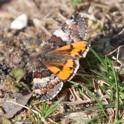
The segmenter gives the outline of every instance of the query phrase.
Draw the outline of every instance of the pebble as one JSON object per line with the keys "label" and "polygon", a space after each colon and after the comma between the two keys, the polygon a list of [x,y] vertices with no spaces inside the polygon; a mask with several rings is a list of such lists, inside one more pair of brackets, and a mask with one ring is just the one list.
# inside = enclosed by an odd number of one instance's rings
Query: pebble
{"label": "pebble", "polygon": [[28,22],[28,18],[26,14],[22,14],[20,15],[11,23],[10,28],[11,29],[16,30],[20,30],[26,27]]}

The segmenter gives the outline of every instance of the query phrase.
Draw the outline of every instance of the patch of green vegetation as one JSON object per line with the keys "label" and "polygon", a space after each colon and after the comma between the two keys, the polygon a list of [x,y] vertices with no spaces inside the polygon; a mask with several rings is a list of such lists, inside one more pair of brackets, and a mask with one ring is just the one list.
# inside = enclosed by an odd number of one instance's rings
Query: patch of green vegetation
{"label": "patch of green vegetation", "polygon": [[79,5],[79,4],[83,2],[83,0],[70,0],[72,1],[72,5],[75,7]]}
{"label": "patch of green vegetation", "polygon": [[[82,108],[83,111],[90,113],[95,113],[95,116],[93,116],[92,120],[89,121],[88,124],[99,123],[105,123],[110,120],[110,116],[107,111],[109,109],[115,112],[113,114],[113,119],[110,121],[113,121],[118,124],[119,122],[123,122],[123,118],[122,116],[124,104],[123,102],[124,100],[124,84],[120,81],[118,76],[118,72],[115,68],[114,63],[109,57],[105,56],[101,56],[97,54],[94,50],[91,50],[92,54],[94,56],[94,60],[93,58],[90,64],[89,62],[90,67],[90,71],[89,74],[81,74],[83,73],[78,74],[79,77],[81,82],[85,83],[84,84],[80,83],[81,84],[74,82],[71,81],[71,82],[75,88],[75,89],[79,91],[80,95],[80,97],[83,97],[85,93],[85,95],[91,100],[91,104],[93,101],[93,105],[88,105],[90,106],[86,108]],[[106,104],[105,102],[103,97],[105,97],[106,101]],[[98,81],[101,81],[99,84]],[[95,61],[94,63],[93,65],[93,61]],[[95,82],[95,84],[92,83]],[[96,89],[93,88],[96,87]],[[96,65],[96,69],[95,67]],[[101,95],[100,93],[101,91]],[[97,86],[94,86],[95,85]]]}
{"label": "patch of green vegetation", "polygon": [[21,80],[20,79],[24,77],[25,73],[25,71],[23,69],[19,68],[16,68],[12,69],[12,70],[10,74],[14,79],[15,77],[15,79],[17,83]]}
{"label": "patch of green vegetation", "polygon": [[51,116],[52,116],[52,114],[58,110],[59,110],[59,109],[62,99],[59,100],[54,103],[50,105],[46,102],[41,103],[41,102],[32,106],[33,110],[35,107],[35,110],[38,112],[32,111],[32,114],[30,115],[28,120],[30,120],[30,122],[38,123],[43,122],[43,123],[46,122],[46,119]]}

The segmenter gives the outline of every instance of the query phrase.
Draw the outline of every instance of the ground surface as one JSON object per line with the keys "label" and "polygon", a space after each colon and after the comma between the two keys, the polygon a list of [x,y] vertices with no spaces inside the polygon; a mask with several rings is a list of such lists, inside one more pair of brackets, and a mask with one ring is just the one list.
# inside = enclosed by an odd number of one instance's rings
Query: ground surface
{"label": "ground surface", "polygon": [[[71,124],[100,123],[119,123],[123,122],[123,116],[124,112],[123,108],[124,96],[124,73],[123,69],[124,55],[124,8],[124,4],[123,0],[104,0],[104,2],[99,0],[88,1],[74,0],[31,0],[33,1],[25,0],[6,0],[0,2],[0,101],[1,105],[0,116],[0,123],[5,124],[20,122],[21,124],[32,123],[58,124],[57,123],[65,124],[73,123]],[[91,50],[85,59],[80,59],[80,68],[77,74],[72,81],[66,83],[63,89],[55,99],[49,102],[44,102],[40,101],[35,98],[32,98],[32,78],[33,66],[37,65],[36,61],[31,59],[30,56],[33,55],[39,51],[42,41],[49,39],[53,31],[59,27],[67,18],[74,14],[74,12],[82,12],[86,21],[88,30],[88,34],[87,38],[88,42],[91,42],[91,49],[95,49],[96,53]],[[28,23],[25,29],[17,31],[10,29],[11,22],[19,15],[23,13],[28,14]],[[108,59],[104,56],[110,57]]]}

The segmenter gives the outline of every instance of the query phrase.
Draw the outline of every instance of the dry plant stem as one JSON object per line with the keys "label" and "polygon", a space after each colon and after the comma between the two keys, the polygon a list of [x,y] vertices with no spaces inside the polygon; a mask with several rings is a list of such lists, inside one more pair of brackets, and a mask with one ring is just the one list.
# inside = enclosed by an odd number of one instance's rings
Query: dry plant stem
{"label": "dry plant stem", "polygon": [[97,7],[104,9],[103,8],[106,10],[109,10],[109,6],[104,5],[106,4],[94,3],[94,6]]}
{"label": "dry plant stem", "polygon": [[14,14],[6,11],[0,11],[0,18],[14,18],[16,16]]}
{"label": "dry plant stem", "polygon": [[91,101],[91,100],[87,95],[83,94],[81,95],[85,98],[83,99],[86,99],[86,101]]}
{"label": "dry plant stem", "polygon": [[73,100],[79,102],[77,101],[82,101],[82,100],[79,96],[79,95],[75,90],[73,87],[71,90],[70,88],[70,91],[73,97]]}
{"label": "dry plant stem", "polygon": [[71,102],[65,102],[67,101],[63,102],[63,104],[72,105],[77,105],[84,104],[88,104],[94,102],[95,102],[95,100],[93,101],[89,100],[85,100],[83,101]]}
{"label": "dry plant stem", "polygon": [[117,51],[118,48],[115,49],[106,55],[109,56],[113,54],[113,53]]}
{"label": "dry plant stem", "polygon": [[113,56],[112,59],[115,60],[117,60],[115,61],[121,65],[123,65],[123,63]]}
{"label": "dry plant stem", "polygon": [[59,18],[60,17],[63,21],[66,21],[68,19],[65,17],[60,13],[57,14]]}
{"label": "dry plant stem", "polygon": [[120,64],[122,67],[123,65],[123,64],[119,59],[120,48],[123,46],[119,46],[115,51],[117,51],[117,56],[115,58],[113,55],[112,59],[115,60],[116,60],[116,62]]}
{"label": "dry plant stem", "polygon": [[45,27],[41,25],[40,27],[43,32],[49,37],[51,36],[51,32],[50,34],[49,32]]}
{"label": "dry plant stem", "polygon": [[[101,97],[101,98],[106,106],[107,105],[109,104],[109,103],[106,98],[108,98],[104,96],[101,90],[102,89],[98,89],[97,91],[98,93]],[[114,114],[114,110],[111,108],[107,108],[107,111],[111,118],[112,115],[112,118]]]}
{"label": "dry plant stem", "polygon": [[92,15],[84,13],[82,13],[83,17],[90,19],[88,20],[96,21],[97,19]]}
{"label": "dry plant stem", "polygon": [[51,123],[49,124],[59,124],[57,123],[50,118],[46,119]]}
{"label": "dry plant stem", "polygon": [[81,111],[77,112],[70,113],[64,116],[64,118],[68,118],[72,119],[76,117],[79,117],[83,119],[83,118],[87,118],[87,120],[91,119],[91,116],[84,112],[79,112]]}

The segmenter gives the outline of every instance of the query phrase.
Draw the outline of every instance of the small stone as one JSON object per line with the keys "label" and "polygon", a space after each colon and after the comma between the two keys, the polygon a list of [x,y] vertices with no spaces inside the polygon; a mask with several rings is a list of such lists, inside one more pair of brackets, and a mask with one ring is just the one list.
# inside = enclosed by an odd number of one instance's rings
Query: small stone
{"label": "small stone", "polygon": [[26,27],[28,22],[28,18],[26,14],[22,14],[20,15],[11,23],[10,28],[10,29],[19,30],[20,30]]}
{"label": "small stone", "polygon": [[36,18],[33,19],[33,25],[34,23],[35,27],[40,27],[42,24],[40,20]]}

